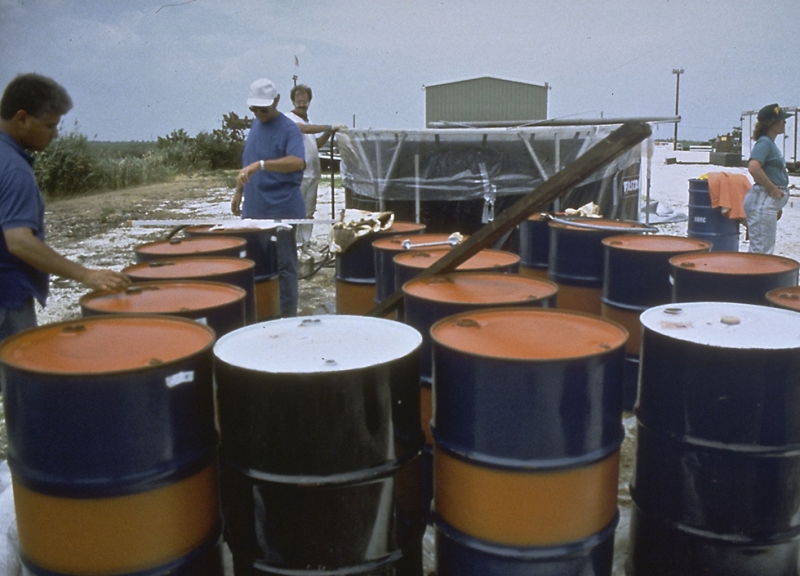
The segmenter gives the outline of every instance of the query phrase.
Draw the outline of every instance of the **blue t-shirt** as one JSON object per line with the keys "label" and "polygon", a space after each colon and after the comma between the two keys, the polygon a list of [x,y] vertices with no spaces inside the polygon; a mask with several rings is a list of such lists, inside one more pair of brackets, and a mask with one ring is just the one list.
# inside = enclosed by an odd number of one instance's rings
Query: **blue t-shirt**
{"label": "blue t-shirt", "polygon": [[[303,170],[286,173],[259,170],[252,174],[249,182],[245,185],[242,212],[242,218],[271,219],[286,219],[305,218],[306,213],[301,191]],[[297,125],[283,114],[279,114],[276,118],[264,123],[254,120],[246,140],[242,158],[243,166],[262,160],[270,160],[292,155],[304,160],[305,154],[302,135]]]}
{"label": "blue t-shirt", "polygon": [[[6,132],[0,131],[0,227],[3,231],[21,227],[31,229],[40,240],[44,241],[45,237],[44,215],[45,211],[44,201],[33,172],[33,158],[12,138]],[[49,275],[34,268],[9,252],[3,234],[0,234],[0,307],[17,310],[21,309],[28,298],[32,296],[44,304],[48,293],[49,285]]]}
{"label": "blue t-shirt", "polygon": [[756,160],[760,162],[765,173],[771,182],[777,186],[785,187],[789,185],[788,172],[787,172],[785,160],[779,149],[773,140],[767,136],[761,136],[752,148],[750,156],[750,160]]}

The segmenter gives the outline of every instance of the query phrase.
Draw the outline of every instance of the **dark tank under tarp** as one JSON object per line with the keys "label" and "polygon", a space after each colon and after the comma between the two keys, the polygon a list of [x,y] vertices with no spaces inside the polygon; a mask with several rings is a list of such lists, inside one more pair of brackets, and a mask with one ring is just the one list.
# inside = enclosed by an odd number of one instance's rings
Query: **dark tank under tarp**
{"label": "dark tank under tarp", "polygon": [[[336,134],[342,161],[342,176],[348,207],[373,211],[393,211],[397,220],[425,222],[428,232],[452,232],[473,233],[485,223],[573,161],[615,129],[617,125],[594,126],[434,129],[416,130],[347,130]],[[554,209],[577,208],[591,202],[598,205],[602,216],[613,219],[639,220],[639,191],[645,189],[647,167],[652,146],[649,140],[635,147],[561,197]]]}

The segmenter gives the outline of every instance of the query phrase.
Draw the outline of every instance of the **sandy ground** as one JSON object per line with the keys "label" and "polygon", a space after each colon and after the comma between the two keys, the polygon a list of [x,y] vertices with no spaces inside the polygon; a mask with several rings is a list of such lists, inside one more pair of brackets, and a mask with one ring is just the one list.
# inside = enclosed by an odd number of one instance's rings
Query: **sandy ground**
{"label": "sandy ground", "polygon": [[[232,191],[218,178],[186,178],[167,184],[144,187],[118,192],[53,202],[48,205],[48,241],[56,250],[89,266],[121,269],[134,262],[133,247],[139,244],[164,238],[172,227],[128,226],[129,221],[171,219],[199,221],[210,219],[234,218],[228,209]],[[650,199],[662,204],[662,209],[688,214],[688,180],[711,171],[746,173],[745,168],[723,168],[706,164],[708,155],[694,152],[674,152],[669,148],[656,147],[652,160]],[[625,414],[626,439],[623,445],[619,495],[620,521],[616,536],[614,576],[621,576],[627,551],[630,505],[628,485],[632,471],[635,448],[635,417]],[[333,268],[324,266],[313,278],[300,282],[300,314],[304,315],[334,312]],[[56,278],[52,284],[52,293],[46,308],[38,311],[40,324],[79,317],[78,298],[87,291],[77,283]],[[800,201],[794,191],[779,223],[776,254],[800,260]],[[322,183],[319,191],[318,218],[329,218],[331,213],[330,183]],[[316,225],[314,232],[315,248],[322,249],[326,244],[330,225]],[[686,235],[687,222],[657,225],[663,234]],[[430,530],[425,539],[425,566],[431,569],[433,539]],[[343,207],[343,190],[336,189],[336,207]],[[746,251],[747,245],[742,227],[739,250]],[[5,455],[5,437],[0,439],[0,457]],[[800,187],[800,177],[791,177],[791,183]],[[676,158],[677,164],[666,164],[666,158]]]}

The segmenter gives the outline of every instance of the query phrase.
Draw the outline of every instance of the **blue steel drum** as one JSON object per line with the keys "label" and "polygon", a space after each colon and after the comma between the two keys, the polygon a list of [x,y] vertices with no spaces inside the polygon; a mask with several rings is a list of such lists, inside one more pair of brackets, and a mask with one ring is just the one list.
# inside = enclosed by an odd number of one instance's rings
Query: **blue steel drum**
{"label": "blue steel drum", "polygon": [[620,447],[624,434],[622,426],[622,376],[626,331],[619,325],[589,314],[534,308],[501,308],[479,310],[450,316],[432,325],[434,392],[432,431],[434,442],[434,521],[437,531],[438,576],[497,574],[549,575],[553,574],[610,575],[614,527],[618,519],[617,504]]}
{"label": "blue steel drum", "polygon": [[[433,248],[425,250],[413,250],[402,253],[394,257],[395,283],[395,289],[400,290],[405,283],[413,279],[432,264],[446,255],[450,251],[446,249],[438,249]],[[503,250],[483,249],[456,267],[455,272],[493,272],[517,274],[519,267],[519,255]]]}
{"label": "blue steel drum", "polygon": [[601,316],[622,324],[630,334],[626,347],[625,381],[624,388],[624,409],[630,411],[634,407],[637,393],[641,331],[639,316],[643,311],[653,306],[670,303],[672,299],[671,268],[668,259],[679,254],[693,252],[707,252],[712,245],[706,241],[675,236],[651,235],[628,235],[606,237],[602,241],[604,253],[604,275],[601,296]]}
{"label": "blue steel drum", "polygon": [[[420,244],[439,243],[448,242],[449,234],[422,234],[410,235],[404,234],[376,240],[373,243],[376,289],[375,301],[379,303],[392,294],[396,290],[394,257],[409,250],[424,250],[438,249],[447,250],[452,247],[444,243],[437,247],[419,247]],[[407,241],[411,242],[411,248],[407,249],[403,247],[403,243]]]}
{"label": "blue steel drum", "polygon": [[613,563],[614,533],[618,523],[616,517],[608,526],[598,533],[579,542],[557,546],[523,548],[499,545],[473,538],[441,522],[435,525],[436,543],[436,562],[439,574],[449,574],[463,576],[507,575],[514,576],[580,576],[596,574],[610,574],[610,567]]}
{"label": "blue steel drum", "polygon": [[681,576],[692,573],[713,576],[796,576],[800,543],[800,425],[797,415],[800,411],[800,318],[794,312],[763,306],[722,302],[697,302],[658,306],[642,313],[643,334],[639,399],[637,410],[637,449],[635,473],[630,487],[633,503],[628,573],[632,576]]}
{"label": "blue steel drum", "polygon": [[420,380],[428,385],[432,384],[432,360],[429,330],[434,323],[448,316],[481,308],[512,306],[554,307],[558,286],[550,281],[522,277],[511,274],[487,272],[459,272],[452,274],[437,275],[409,281],[403,285],[405,318],[404,322],[422,333],[423,343],[420,353]]}
{"label": "blue steel drum", "polygon": [[252,228],[215,229],[210,225],[188,226],[183,232],[190,238],[217,237],[233,236],[245,240],[244,255],[240,251],[239,256],[248,258],[255,263],[254,274],[257,281],[274,278],[278,275],[277,254],[276,244],[273,238],[275,230],[271,229],[267,230]]}
{"label": "blue steel drum", "polygon": [[0,344],[0,378],[3,388],[8,446],[8,460],[12,475],[21,558],[30,573],[50,576],[54,574],[190,574],[195,557],[203,557],[208,565],[203,574],[221,575],[221,565],[212,563],[221,528],[218,495],[212,369],[213,330],[194,321],[166,316],[114,316],[93,317],[43,326],[18,333]]}
{"label": "blue steel drum", "polygon": [[429,509],[432,496],[432,468],[431,464],[433,441],[430,431],[430,422],[432,415],[432,356],[429,330],[435,322],[451,315],[472,310],[505,306],[554,307],[558,286],[549,281],[510,274],[481,272],[461,272],[454,274],[433,276],[409,281],[403,286],[404,298],[404,322],[419,331],[423,339],[419,357],[421,425],[426,437],[426,443],[423,452],[423,495],[425,510]]}
{"label": "blue steel drum", "polygon": [[602,240],[607,237],[627,233],[642,233],[645,229],[643,225],[636,223],[597,218],[571,218],[563,222],[550,221],[549,225],[550,237],[550,248],[548,266],[548,278],[559,285],[558,308],[601,315],[600,291],[603,285],[604,271],[604,254]]}
{"label": "blue steel drum", "polygon": [[146,243],[139,245],[134,248],[137,263],[160,259],[167,259],[180,257],[201,256],[246,257],[246,239],[230,236],[199,236],[186,238],[173,237],[167,240]]}
{"label": "blue steel drum", "polygon": [[250,326],[223,336],[215,346],[221,440],[222,496],[227,538],[238,574],[421,575],[421,544],[425,526],[420,493],[420,451],[423,441],[419,418],[418,351],[422,338],[416,330],[396,321],[364,317],[338,315],[284,319]]}
{"label": "blue steel drum", "polygon": [[156,260],[128,266],[122,270],[131,280],[135,284],[162,281],[190,280],[211,281],[232,284],[246,291],[245,304],[246,323],[250,324],[256,321],[256,302],[254,268],[254,262],[248,259],[225,257],[187,257],[170,260]]}
{"label": "blue steel drum", "polygon": [[791,287],[786,287],[773,289],[768,292],[765,296],[770,305],[780,308],[800,312],[800,286],[793,286]]}
{"label": "blue steel drum", "polygon": [[688,237],[707,241],[712,244],[711,251],[718,251],[735,252],[739,250],[739,224],[737,220],[733,220],[723,215],[720,208],[712,208],[709,192],[708,180],[689,179],[689,210],[687,232]]}
{"label": "blue steel drum", "polygon": [[83,317],[112,314],[164,314],[192,319],[213,328],[218,337],[245,326],[245,290],[234,285],[216,282],[186,281],[136,283],[123,291],[98,290],[82,296],[79,302]]}
{"label": "blue steel drum", "polygon": [[337,255],[335,266],[336,292],[336,309],[338,314],[364,314],[374,307],[376,292],[376,258],[372,243],[377,240],[388,236],[403,235],[419,235],[427,228],[425,224],[395,221],[388,229],[370,233],[360,237],[342,253]]}
{"label": "blue steel drum", "polygon": [[669,260],[673,285],[673,302],[721,301],[763,305],[768,305],[765,294],[775,288],[789,287],[798,285],[798,273],[800,263],[790,258],[774,255],[725,252],[711,252],[675,256]]}
{"label": "blue steel drum", "polygon": [[521,275],[546,278],[549,260],[549,248],[550,240],[549,221],[546,214],[536,214],[523,221],[519,226],[519,241],[520,271]]}
{"label": "blue steel drum", "polygon": [[251,321],[248,309],[248,323],[273,319],[280,315],[279,270],[277,256],[277,244],[275,239],[276,229],[238,228],[214,229],[214,226],[205,225],[187,227],[184,232],[190,239],[197,238],[217,238],[231,236],[246,240],[244,254],[240,253],[239,257],[245,257],[255,263],[253,272],[254,278],[252,310],[253,316]]}

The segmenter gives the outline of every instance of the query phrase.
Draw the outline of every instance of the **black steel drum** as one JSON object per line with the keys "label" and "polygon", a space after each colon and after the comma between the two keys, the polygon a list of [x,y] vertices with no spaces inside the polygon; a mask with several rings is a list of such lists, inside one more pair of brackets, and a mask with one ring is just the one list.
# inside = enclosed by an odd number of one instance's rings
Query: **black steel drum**
{"label": "black steel drum", "polygon": [[221,436],[222,494],[227,538],[239,574],[307,574],[310,566],[315,574],[421,575],[421,545],[424,523],[420,492],[420,451],[423,441],[419,417],[418,350],[422,338],[416,330],[398,322],[376,318],[337,315],[277,320],[240,329],[218,340],[215,349]]}

